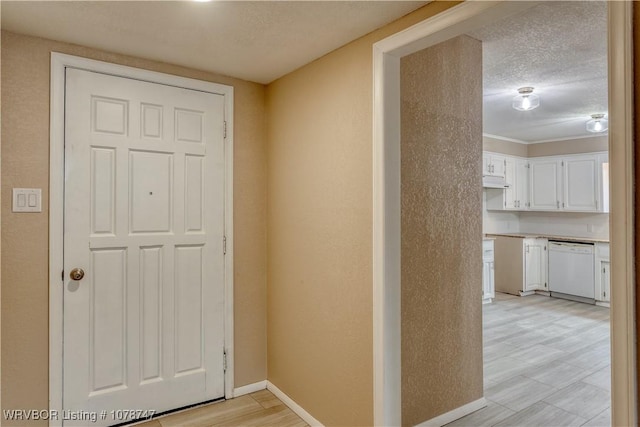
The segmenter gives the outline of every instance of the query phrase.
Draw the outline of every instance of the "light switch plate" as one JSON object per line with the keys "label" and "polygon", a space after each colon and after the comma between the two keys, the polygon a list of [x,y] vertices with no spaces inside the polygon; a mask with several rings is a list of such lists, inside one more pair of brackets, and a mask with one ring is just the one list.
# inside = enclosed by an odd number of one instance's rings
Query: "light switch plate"
{"label": "light switch plate", "polygon": [[41,201],[41,189],[27,188],[13,188],[13,205],[12,212],[42,212]]}

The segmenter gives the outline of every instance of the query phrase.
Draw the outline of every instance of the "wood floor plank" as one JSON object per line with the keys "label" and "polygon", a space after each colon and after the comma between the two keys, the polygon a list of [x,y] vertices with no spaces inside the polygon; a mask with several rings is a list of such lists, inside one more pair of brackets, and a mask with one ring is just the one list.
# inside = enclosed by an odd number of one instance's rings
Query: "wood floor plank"
{"label": "wood floor plank", "polygon": [[217,402],[164,417],[158,419],[163,427],[206,427],[220,425],[225,425],[228,421],[244,415],[253,415],[263,410],[262,406],[249,396],[247,395],[221,402]]}
{"label": "wood floor plank", "polygon": [[602,412],[593,418],[583,425],[583,427],[611,427],[611,411],[609,407]]}
{"label": "wood floor plank", "polygon": [[520,411],[538,402],[557,391],[557,389],[545,384],[536,381],[523,376],[518,376],[493,386],[486,390],[485,394],[487,398],[514,411]]}
{"label": "wood floor plank", "polygon": [[256,426],[265,427],[269,426],[288,427],[308,427],[307,423],[298,416],[269,391],[263,390],[251,394],[228,400],[209,404],[168,415],[137,425],[141,427],[217,427],[228,426],[247,427]]}
{"label": "wood floor plank", "polygon": [[268,390],[262,390],[257,392],[251,393],[250,396],[254,399],[264,408],[271,408],[271,407],[284,405],[275,395]]}
{"label": "wood floor plank", "polygon": [[487,407],[483,408],[468,415],[447,425],[447,427],[467,427],[488,426],[492,426],[516,413],[516,412],[489,400]]}
{"label": "wood floor plank", "polygon": [[582,382],[578,382],[568,386],[561,390],[545,398],[544,401],[555,406],[589,420],[610,406],[610,392],[595,386]]}
{"label": "wood floor plank", "polygon": [[531,427],[550,426],[558,427],[571,426],[581,426],[586,420],[574,414],[568,412],[549,404],[543,402],[539,402],[526,408],[495,425],[500,427],[507,426]]}

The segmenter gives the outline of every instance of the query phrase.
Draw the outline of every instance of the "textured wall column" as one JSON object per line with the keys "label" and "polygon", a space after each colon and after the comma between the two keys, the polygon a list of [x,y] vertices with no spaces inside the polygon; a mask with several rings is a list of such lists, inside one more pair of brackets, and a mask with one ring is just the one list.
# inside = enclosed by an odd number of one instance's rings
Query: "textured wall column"
{"label": "textured wall column", "polygon": [[401,212],[402,242],[401,250],[402,358],[402,425],[415,425],[483,397],[481,281],[482,277],[482,197],[481,177],[482,147],[482,47],[480,42],[467,36],[461,36],[403,58],[401,64],[401,139]]}

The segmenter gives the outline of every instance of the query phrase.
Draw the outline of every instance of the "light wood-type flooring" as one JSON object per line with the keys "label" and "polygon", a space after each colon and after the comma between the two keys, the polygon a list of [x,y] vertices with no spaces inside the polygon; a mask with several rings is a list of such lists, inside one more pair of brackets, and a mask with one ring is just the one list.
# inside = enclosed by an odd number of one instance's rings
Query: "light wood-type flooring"
{"label": "light wood-type flooring", "polygon": [[142,427],[201,427],[224,426],[258,426],[307,427],[308,425],[269,391],[264,390],[232,399],[208,404],[165,416],[143,423],[135,425]]}
{"label": "light wood-type flooring", "polygon": [[[536,295],[525,297],[496,294],[495,303],[483,305],[485,397],[489,406],[447,425],[452,426],[524,426],[547,427],[572,426],[610,426],[610,372],[609,309],[586,304]],[[270,426],[289,426],[302,427],[308,425],[266,389],[234,399],[209,404],[161,417],[139,425],[146,427]]]}
{"label": "light wood-type flooring", "polygon": [[581,303],[537,295],[518,297],[497,293],[495,303],[483,305],[484,355],[484,390],[488,406],[448,425],[453,426],[525,426],[546,427],[569,426],[610,426],[610,352],[609,309]]}

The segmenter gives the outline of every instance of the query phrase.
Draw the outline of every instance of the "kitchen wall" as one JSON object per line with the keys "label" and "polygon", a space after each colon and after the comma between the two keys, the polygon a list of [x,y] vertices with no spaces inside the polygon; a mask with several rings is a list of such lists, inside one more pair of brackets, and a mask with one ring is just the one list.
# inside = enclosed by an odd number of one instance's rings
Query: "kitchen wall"
{"label": "kitchen wall", "polygon": [[483,138],[483,150],[493,152],[506,154],[514,156],[527,157],[528,154],[527,149],[528,145],[502,139],[495,138],[490,136],[484,135]]}
{"label": "kitchen wall", "polygon": [[594,137],[582,138],[558,141],[551,142],[530,144],[526,145],[527,149],[527,157],[537,157],[570,154],[574,154],[596,152],[603,152],[608,151],[608,136],[596,136]]}
{"label": "kitchen wall", "polygon": [[[609,214],[599,213],[530,212],[510,212],[490,211],[486,210],[486,196],[487,190],[483,190],[483,232],[488,233],[505,233],[514,232],[547,234],[589,238],[598,238],[609,239]],[[608,136],[600,136],[534,144],[523,144],[507,141],[485,136],[483,140],[483,150],[523,157],[536,157],[608,151]]]}
{"label": "kitchen wall", "polygon": [[497,138],[492,136],[483,135],[483,150],[488,151],[522,157],[537,157],[558,155],[608,151],[608,136],[598,136],[541,143],[525,144]]}
{"label": "kitchen wall", "polygon": [[483,203],[483,214],[482,218],[483,222],[483,232],[486,234],[497,233],[495,234],[514,232],[520,232],[520,217],[519,213],[515,212],[490,211],[486,209],[487,190],[483,189],[482,195]]}
{"label": "kitchen wall", "polygon": [[[270,84],[267,89],[268,187],[268,379],[325,425],[357,426],[373,424],[372,211],[372,133],[373,43],[453,6],[457,2],[432,2],[422,8],[299,69]],[[467,380],[460,382],[438,382],[430,386],[432,393],[457,393],[466,388]],[[458,365],[443,358],[443,368],[457,378]],[[447,316],[431,325],[437,330],[451,327]],[[466,311],[466,307],[453,307],[450,316]]]}
{"label": "kitchen wall", "polygon": [[477,254],[481,252],[481,167],[482,99],[482,42],[467,36],[460,36],[407,56],[401,59],[401,359],[402,426],[414,426],[481,398],[483,394],[482,361],[482,310],[479,292],[481,288],[482,262]]}
{"label": "kitchen wall", "polygon": [[235,387],[266,380],[266,158],[264,86],[196,70],[104,52],[93,49],[3,31],[1,35],[2,49],[1,55],[2,151],[1,178],[3,195],[11,194],[11,187],[29,187],[42,188],[43,213],[31,214],[11,213],[11,197],[2,197],[1,217],[2,321],[2,409],[48,409],[48,215],[49,159],[49,83],[50,53],[54,51],[172,74],[231,85],[235,90],[234,169],[234,228],[235,246],[234,261]]}

